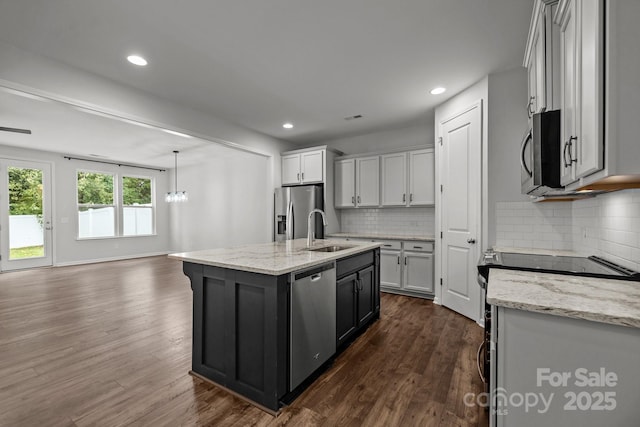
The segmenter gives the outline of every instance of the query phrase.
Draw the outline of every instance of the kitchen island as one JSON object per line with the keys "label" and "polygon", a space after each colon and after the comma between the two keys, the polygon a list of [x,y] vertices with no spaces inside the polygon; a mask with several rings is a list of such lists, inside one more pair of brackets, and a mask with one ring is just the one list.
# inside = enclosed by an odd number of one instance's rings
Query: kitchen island
{"label": "kitchen island", "polygon": [[491,306],[490,382],[491,386],[491,426],[539,426],[543,425],[616,426],[636,426],[640,415],[638,400],[640,393],[640,282],[491,268],[487,288],[487,301]]}
{"label": "kitchen island", "polygon": [[[292,368],[298,345],[291,337],[299,336],[304,327],[293,313],[312,310],[319,316],[332,316],[331,348],[335,350],[322,365],[312,373],[311,378],[326,367],[335,355],[362,333],[367,326],[379,317],[380,302],[379,291],[379,242],[340,242],[328,240],[317,240],[311,248],[307,248],[305,238],[288,241],[249,245],[226,249],[217,249],[171,254],[171,258],[182,260],[184,273],[190,278],[193,292],[193,327],[192,374],[212,382],[250,401],[271,413],[275,413],[309,384],[310,378],[301,382],[292,380]],[[292,288],[299,278],[312,273],[314,278],[323,274],[331,266],[331,298],[334,309],[333,313],[324,309],[322,304],[313,300],[301,301],[292,297]],[[311,327],[308,334],[316,333]]]}

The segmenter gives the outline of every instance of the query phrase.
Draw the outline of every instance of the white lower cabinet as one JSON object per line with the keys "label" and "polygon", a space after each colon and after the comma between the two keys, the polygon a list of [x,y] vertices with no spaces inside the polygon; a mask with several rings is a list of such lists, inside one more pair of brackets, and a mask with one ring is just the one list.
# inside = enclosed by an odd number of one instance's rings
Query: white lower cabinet
{"label": "white lower cabinet", "polygon": [[382,291],[414,296],[431,297],[434,291],[434,273],[433,242],[404,241],[383,241],[380,256],[380,274],[381,278],[380,285]]}
{"label": "white lower cabinet", "polygon": [[433,283],[433,253],[408,252],[404,251],[404,289],[412,291],[432,294],[434,292]]}

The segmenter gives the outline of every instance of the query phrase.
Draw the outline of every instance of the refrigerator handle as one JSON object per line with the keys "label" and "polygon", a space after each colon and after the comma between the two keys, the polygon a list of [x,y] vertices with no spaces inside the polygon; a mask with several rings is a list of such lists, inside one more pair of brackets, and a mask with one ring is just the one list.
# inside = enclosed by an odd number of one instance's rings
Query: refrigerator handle
{"label": "refrigerator handle", "polygon": [[293,204],[291,200],[290,199],[287,208],[286,226],[285,239],[290,241],[293,237],[293,228],[294,224],[293,211]]}

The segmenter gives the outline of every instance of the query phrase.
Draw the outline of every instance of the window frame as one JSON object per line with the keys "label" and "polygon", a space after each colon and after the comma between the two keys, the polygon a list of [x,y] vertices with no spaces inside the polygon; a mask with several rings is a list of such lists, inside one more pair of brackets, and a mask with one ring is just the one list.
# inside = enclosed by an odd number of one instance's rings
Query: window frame
{"label": "window frame", "polygon": [[[147,175],[127,174],[121,174],[118,178],[119,188],[120,192],[118,201],[119,205],[119,217],[121,218],[119,230],[119,237],[131,237],[152,236],[156,235],[156,213],[155,178]],[[124,196],[124,177],[128,178],[143,179],[148,179],[150,183],[151,206],[143,205],[125,205],[123,200]],[[124,207],[139,209],[151,209],[151,218],[152,222],[151,227],[151,233],[145,234],[132,234],[124,235]]]}
{"label": "window frame", "polygon": [[[129,173],[125,174],[116,172],[83,168],[78,168],[75,172],[75,190],[76,212],[75,216],[76,222],[76,241],[130,238],[156,236],[157,234],[156,223],[156,208],[157,204],[156,191],[156,182],[155,177],[147,175],[141,175]],[[124,214],[123,187],[123,177],[149,179],[151,183],[151,206],[141,205],[142,206],[128,205],[125,207],[152,209],[152,230],[151,234],[138,234],[124,235]],[[82,172],[109,175],[113,177],[113,205],[93,204],[83,204],[79,203],[78,190],[78,174]],[[81,207],[89,207],[93,208],[110,207],[114,207],[114,234],[109,236],[81,237],[79,215]]]}
{"label": "window frame", "polygon": [[[84,240],[107,239],[119,237],[119,229],[117,208],[118,198],[117,174],[113,172],[109,172],[82,168],[83,169],[76,169],[75,178],[76,219],[77,224],[76,233],[77,240]],[[79,202],[78,185],[78,175],[83,172],[86,173],[91,173],[112,176],[113,188],[113,196],[112,200],[113,204],[110,205],[106,204],[88,204]],[[113,235],[81,237],[80,234],[80,223],[79,216],[81,207],[92,208],[96,208],[113,207],[114,213]]]}

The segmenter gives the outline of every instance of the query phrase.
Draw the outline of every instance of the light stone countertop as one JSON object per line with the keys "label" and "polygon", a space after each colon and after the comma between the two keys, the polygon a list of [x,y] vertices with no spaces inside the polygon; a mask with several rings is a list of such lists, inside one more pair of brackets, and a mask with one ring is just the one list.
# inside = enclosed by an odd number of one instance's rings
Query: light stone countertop
{"label": "light stone countertop", "polygon": [[375,242],[346,242],[335,240],[315,240],[314,248],[337,245],[346,246],[350,248],[336,252],[314,252],[306,249],[306,239],[296,239],[283,242],[274,242],[246,245],[230,248],[222,248],[170,254],[169,257],[187,262],[271,275],[280,275],[300,270],[330,261],[378,248],[382,244]]}
{"label": "light stone countertop", "polygon": [[640,328],[640,282],[634,281],[596,278],[502,269],[490,269],[486,300],[490,304],[510,308],[624,326]]}
{"label": "light stone countertop", "polygon": [[341,232],[337,233],[332,233],[327,235],[327,237],[334,238],[350,238],[373,239],[393,240],[410,241],[435,241],[435,237],[426,235],[416,235],[410,236],[404,235],[382,234],[364,233],[360,233]]}

